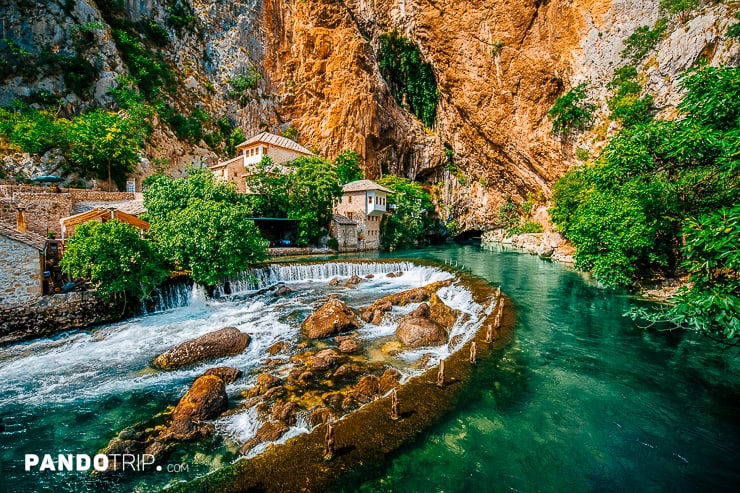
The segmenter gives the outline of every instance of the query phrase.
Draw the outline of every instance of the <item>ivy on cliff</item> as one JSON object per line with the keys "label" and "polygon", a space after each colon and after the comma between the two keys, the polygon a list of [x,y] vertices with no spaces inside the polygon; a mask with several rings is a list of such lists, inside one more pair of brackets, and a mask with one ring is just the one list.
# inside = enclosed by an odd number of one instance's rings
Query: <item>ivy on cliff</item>
{"label": "ivy on cliff", "polygon": [[391,31],[380,36],[380,51],[378,59],[381,72],[388,82],[396,100],[416,116],[428,127],[432,127],[435,119],[439,97],[439,93],[433,70],[430,64],[422,60],[420,51],[414,42],[404,37],[397,31]]}

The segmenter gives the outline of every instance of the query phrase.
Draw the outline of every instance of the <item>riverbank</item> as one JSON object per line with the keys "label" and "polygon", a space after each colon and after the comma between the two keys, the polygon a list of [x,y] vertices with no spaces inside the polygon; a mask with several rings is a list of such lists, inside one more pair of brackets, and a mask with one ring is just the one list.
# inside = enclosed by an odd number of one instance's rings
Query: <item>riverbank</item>
{"label": "riverbank", "polygon": [[518,249],[530,254],[555,261],[571,265],[575,263],[573,256],[575,249],[569,242],[558,233],[554,232],[542,233],[531,233],[512,235],[507,235],[506,229],[497,229],[484,232],[481,237],[481,246],[498,245],[503,245]]}

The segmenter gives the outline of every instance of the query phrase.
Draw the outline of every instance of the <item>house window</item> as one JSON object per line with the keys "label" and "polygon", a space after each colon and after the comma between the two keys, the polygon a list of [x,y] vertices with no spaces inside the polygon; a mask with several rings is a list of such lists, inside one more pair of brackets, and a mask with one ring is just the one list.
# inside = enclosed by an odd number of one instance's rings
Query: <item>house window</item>
{"label": "house window", "polygon": [[352,220],[351,219],[353,218],[353,214],[352,212],[348,212],[347,215],[348,219]]}
{"label": "house window", "polygon": [[371,204],[372,206],[373,201],[373,197],[371,196],[369,196],[368,199],[368,204]]}
{"label": "house window", "polygon": [[352,196],[348,196],[348,203],[350,203],[351,205],[352,201]]}

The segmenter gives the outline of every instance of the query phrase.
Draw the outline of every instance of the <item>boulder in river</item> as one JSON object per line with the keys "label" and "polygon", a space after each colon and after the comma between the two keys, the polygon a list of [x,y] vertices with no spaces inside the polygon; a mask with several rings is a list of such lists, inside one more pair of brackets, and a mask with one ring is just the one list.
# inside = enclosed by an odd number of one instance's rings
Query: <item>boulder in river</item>
{"label": "boulder in river", "polygon": [[294,291],[292,289],[284,285],[280,285],[274,294],[274,296],[278,297],[279,296],[285,296],[290,294]]}
{"label": "boulder in river", "polygon": [[212,368],[206,371],[203,375],[213,375],[217,376],[223,380],[225,384],[231,383],[238,379],[242,375],[242,371],[235,368],[227,367],[219,367],[215,368]]}
{"label": "boulder in river", "polygon": [[345,286],[351,286],[359,284],[362,282],[362,278],[356,275],[352,275],[345,283]]}
{"label": "boulder in river", "polygon": [[205,375],[198,378],[187,392],[181,399],[172,414],[172,421],[169,427],[163,434],[163,439],[185,441],[208,435],[211,431],[210,427],[203,425],[203,421],[215,418],[228,409],[228,401],[224,382],[220,377],[213,375]]}
{"label": "boulder in river", "polygon": [[406,346],[413,348],[432,346],[438,346],[447,342],[447,333],[444,327],[439,323],[429,318],[430,314],[429,306],[424,302],[413,312],[407,315],[402,318],[396,331],[396,337]]}
{"label": "boulder in river", "polygon": [[163,370],[171,370],[197,363],[202,361],[220,357],[239,354],[246,348],[250,340],[250,336],[233,327],[227,327],[222,329],[208,333],[195,339],[182,343],[156,357],[153,362],[153,366]]}
{"label": "boulder in river", "polygon": [[328,337],[341,333],[361,328],[361,324],[354,312],[346,304],[339,300],[335,299],[331,299],[323,305],[306,319],[302,325],[303,330],[307,337],[314,339]]}

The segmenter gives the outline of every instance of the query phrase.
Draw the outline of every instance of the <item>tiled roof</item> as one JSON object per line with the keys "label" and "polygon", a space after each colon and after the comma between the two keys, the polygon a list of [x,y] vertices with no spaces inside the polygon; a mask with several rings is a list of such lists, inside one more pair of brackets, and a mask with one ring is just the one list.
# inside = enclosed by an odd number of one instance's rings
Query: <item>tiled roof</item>
{"label": "tiled roof", "polygon": [[334,214],[333,219],[337,224],[344,225],[357,225],[358,223],[344,216],[339,214]]}
{"label": "tiled roof", "polygon": [[305,155],[311,155],[312,153],[304,147],[290,139],[267,132],[261,132],[242,143],[237,146],[238,149],[250,146],[257,143],[263,143],[292,150]]}
{"label": "tiled roof", "polygon": [[46,247],[46,238],[39,234],[27,231],[28,232],[20,232],[12,225],[5,222],[0,222],[0,234],[14,240],[25,244],[35,248],[40,251],[44,251]]}
{"label": "tiled roof", "polygon": [[390,194],[394,192],[370,180],[358,180],[345,184],[342,191],[347,192],[363,191],[378,190]]}

